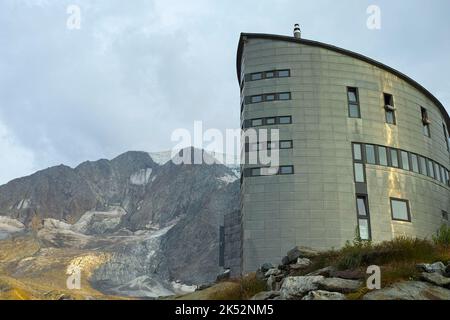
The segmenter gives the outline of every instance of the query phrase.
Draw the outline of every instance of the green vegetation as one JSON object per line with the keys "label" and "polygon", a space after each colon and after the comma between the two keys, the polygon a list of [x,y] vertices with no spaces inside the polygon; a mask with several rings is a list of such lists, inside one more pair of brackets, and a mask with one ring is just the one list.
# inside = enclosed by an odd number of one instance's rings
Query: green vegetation
{"label": "green vegetation", "polygon": [[240,285],[236,286],[230,286],[224,290],[217,292],[211,296],[211,300],[247,300],[249,299],[258,293],[266,290],[266,283],[258,278],[254,272],[238,280],[233,281]]}
{"label": "green vegetation", "polygon": [[442,225],[440,229],[437,232],[435,236],[433,236],[433,240],[436,245],[440,245],[445,247],[449,247],[450,245],[450,227],[446,225]]}

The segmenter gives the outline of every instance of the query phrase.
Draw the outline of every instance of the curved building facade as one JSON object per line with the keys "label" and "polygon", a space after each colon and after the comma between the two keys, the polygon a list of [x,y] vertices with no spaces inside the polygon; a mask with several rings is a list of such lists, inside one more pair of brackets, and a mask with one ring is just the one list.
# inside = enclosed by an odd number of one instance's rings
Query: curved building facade
{"label": "curved building facade", "polygon": [[[260,34],[241,34],[237,58],[237,70],[241,93],[241,125],[244,130],[251,128],[279,129],[281,141],[271,146],[280,150],[280,165],[276,174],[265,174],[264,166],[242,164],[241,193],[241,272],[253,271],[265,262],[279,263],[288,250],[297,245],[321,249],[339,248],[357,236],[377,242],[405,235],[429,239],[443,223],[447,223],[450,210],[450,171],[449,136],[450,118],[441,103],[429,92],[420,85],[400,72],[364,56],[326,44],[294,37]],[[245,151],[255,150],[253,145]],[[265,149],[260,143],[256,148]]]}

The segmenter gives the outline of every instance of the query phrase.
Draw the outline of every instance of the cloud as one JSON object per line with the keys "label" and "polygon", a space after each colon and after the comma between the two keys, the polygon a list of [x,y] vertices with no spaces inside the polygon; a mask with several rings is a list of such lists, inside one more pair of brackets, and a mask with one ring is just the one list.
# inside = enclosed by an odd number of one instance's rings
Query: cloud
{"label": "cloud", "polygon": [[[235,71],[235,55],[239,33],[245,31],[290,34],[293,23],[300,22],[306,37],[348,48],[380,60],[410,75],[440,97],[445,105],[450,104],[445,75],[450,71],[450,60],[442,53],[449,52],[449,42],[443,40],[450,31],[450,24],[445,16],[450,6],[446,1],[438,1],[441,8],[415,2],[411,10],[411,1],[378,1],[382,11],[382,30],[375,33],[366,29],[366,7],[373,3],[357,0],[347,0],[344,4],[329,0],[315,1],[244,1],[237,3],[231,1],[119,0],[5,0],[0,3],[0,117],[7,126],[10,142],[1,146],[2,154],[26,153],[28,161],[16,163],[19,174],[35,167],[42,168],[62,163],[74,166],[87,159],[110,158],[122,152],[133,149],[153,151],[167,150],[174,146],[169,137],[175,128],[192,128],[194,120],[204,120],[204,128],[239,128],[239,91]],[[81,7],[81,30],[66,29],[66,7],[72,3]],[[12,162],[0,156],[0,168]],[[425,45],[416,44],[418,36]],[[0,178],[0,184],[7,180]]]}

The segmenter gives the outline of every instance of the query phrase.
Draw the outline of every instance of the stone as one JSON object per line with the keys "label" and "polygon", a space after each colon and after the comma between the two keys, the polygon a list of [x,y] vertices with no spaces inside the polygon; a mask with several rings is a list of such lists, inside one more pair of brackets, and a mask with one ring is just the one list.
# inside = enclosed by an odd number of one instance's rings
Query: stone
{"label": "stone", "polygon": [[276,268],[273,268],[269,270],[265,273],[265,277],[267,278],[271,276],[277,276],[281,274],[281,270],[280,270]]}
{"label": "stone", "polygon": [[290,264],[290,260],[288,256],[286,256],[282,258],[282,265],[285,266],[289,265]]}
{"label": "stone", "polygon": [[251,300],[261,301],[270,300],[274,299],[280,296],[280,292],[278,291],[265,291],[257,294],[250,299]]}
{"label": "stone", "polygon": [[272,275],[268,277],[267,282],[267,289],[268,291],[272,291],[275,290],[276,286],[276,281],[275,276]]}
{"label": "stone", "polygon": [[430,273],[437,272],[442,274],[445,273],[446,267],[442,262],[437,262],[432,264],[428,264],[422,263],[423,264],[418,264],[417,267],[420,271],[422,271]]}
{"label": "stone", "polygon": [[274,266],[273,265],[269,263],[266,263],[262,265],[260,269],[263,273],[267,273],[270,270],[274,268]]}
{"label": "stone", "polygon": [[331,278],[332,277],[333,277],[351,280],[359,280],[365,278],[365,275],[361,272],[357,270],[345,270],[343,271],[335,270],[330,273]]}
{"label": "stone", "polygon": [[405,282],[397,283],[389,287],[384,289],[378,290],[373,291],[366,294],[363,298],[363,300],[450,300],[450,290],[445,289],[425,282],[415,281],[409,281]]}
{"label": "stone", "polygon": [[335,268],[331,266],[330,266],[312,272],[306,275],[307,276],[319,276],[330,277],[332,272],[335,271]]}
{"label": "stone", "polygon": [[312,291],[307,294],[302,300],[346,300],[346,296],[341,293],[335,292],[331,292],[320,290],[316,290],[318,291]]}
{"label": "stone", "polygon": [[313,258],[317,256],[318,252],[312,249],[307,247],[297,246],[289,251],[287,254],[288,263],[282,263],[285,264],[293,263],[299,258]]}
{"label": "stone", "polygon": [[230,279],[231,273],[229,269],[226,270],[217,276],[216,281],[219,282],[224,281]]}
{"label": "stone", "polygon": [[298,258],[296,263],[291,265],[290,264],[290,269],[296,270],[300,270],[305,269],[311,265],[312,263],[310,259],[306,258]]}
{"label": "stone", "polygon": [[306,294],[311,291],[318,290],[318,283],[325,278],[322,276],[300,276],[298,277],[289,277],[285,278],[281,287],[280,291],[280,295],[281,299],[286,300],[300,300]]}
{"label": "stone", "polygon": [[421,276],[422,279],[432,284],[442,287],[449,287],[450,285],[450,278],[448,278],[444,276],[437,272],[433,273],[431,273],[424,272]]}
{"label": "stone", "polygon": [[320,289],[328,291],[344,293],[350,293],[358,291],[361,286],[363,285],[362,281],[352,280],[337,278],[325,278],[318,283]]}

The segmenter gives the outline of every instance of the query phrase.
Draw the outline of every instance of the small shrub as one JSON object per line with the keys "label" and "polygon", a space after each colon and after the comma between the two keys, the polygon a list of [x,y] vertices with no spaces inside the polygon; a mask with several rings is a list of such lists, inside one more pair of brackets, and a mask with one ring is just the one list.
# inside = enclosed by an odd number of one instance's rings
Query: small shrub
{"label": "small shrub", "polygon": [[229,282],[227,286],[224,286],[222,290],[211,295],[211,300],[247,300],[259,293],[266,290],[266,283],[263,281],[257,278],[255,273],[253,273],[236,280],[233,282]]}
{"label": "small shrub", "polygon": [[433,240],[436,245],[440,245],[445,247],[449,247],[450,245],[450,227],[446,225],[442,225],[440,229],[437,231],[435,236],[433,236]]}

